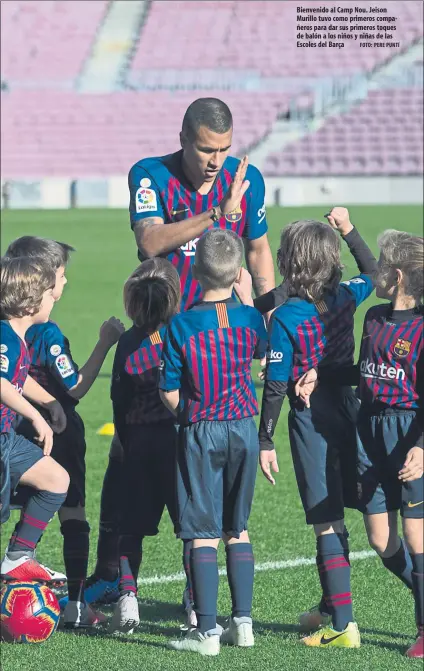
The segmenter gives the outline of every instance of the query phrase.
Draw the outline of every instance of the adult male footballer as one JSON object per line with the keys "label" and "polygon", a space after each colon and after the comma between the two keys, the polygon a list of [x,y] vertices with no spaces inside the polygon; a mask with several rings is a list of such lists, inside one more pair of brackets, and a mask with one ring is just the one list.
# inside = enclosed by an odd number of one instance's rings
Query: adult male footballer
{"label": "adult male footballer", "polygon": [[181,278],[182,310],[186,310],[201,297],[200,287],[191,272],[197,240],[208,228],[219,227],[232,230],[244,239],[246,263],[253,279],[253,287],[258,297],[275,287],[273,261],[267,237],[267,226],[264,200],[265,194],[264,181],[258,169],[250,165],[246,156],[240,161],[229,155],[232,140],[233,124],[231,112],[225,103],[215,98],[200,98],[189,106],[184,116],[180,136],[181,150],[166,156],[141,159],[129,171],[130,219],[139,251],[139,258],[165,256],[175,265]]}
{"label": "adult male footballer", "polygon": [[[201,298],[201,290],[191,271],[197,240],[209,228],[219,227],[232,230],[244,239],[246,264],[252,276],[256,296],[262,296],[275,287],[273,261],[267,237],[264,180],[258,169],[248,163],[247,156],[240,161],[229,155],[232,140],[233,124],[231,112],[225,103],[215,98],[200,98],[191,104],[184,115],[180,137],[181,149],[171,155],[141,159],[129,171],[130,207],[130,222],[135,235],[140,260],[157,256],[167,257],[178,271],[181,281],[181,310],[186,310]],[[117,588],[118,564],[116,498],[120,480],[122,455],[119,441],[113,440],[103,485],[96,566],[94,575],[89,579],[85,597],[87,603],[112,600],[118,597]],[[266,312],[285,300],[278,295],[264,298],[261,311]]]}

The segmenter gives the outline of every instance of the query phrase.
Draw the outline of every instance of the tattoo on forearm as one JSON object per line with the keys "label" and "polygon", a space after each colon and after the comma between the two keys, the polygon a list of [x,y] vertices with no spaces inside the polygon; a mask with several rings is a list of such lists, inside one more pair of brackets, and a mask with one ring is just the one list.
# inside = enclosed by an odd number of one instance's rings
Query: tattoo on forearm
{"label": "tattoo on forearm", "polygon": [[157,224],[154,218],[146,218],[137,224],[137,229],[140,230],[144,230],[153,226]]}
{"label": "tattoo on forearm", "polygon": [[254,288],[257,295],[262,295],[264,292],[266,288],[267,284],[267,280],[265,277],[257,275],[256,273],[253,273],[252,279]]}

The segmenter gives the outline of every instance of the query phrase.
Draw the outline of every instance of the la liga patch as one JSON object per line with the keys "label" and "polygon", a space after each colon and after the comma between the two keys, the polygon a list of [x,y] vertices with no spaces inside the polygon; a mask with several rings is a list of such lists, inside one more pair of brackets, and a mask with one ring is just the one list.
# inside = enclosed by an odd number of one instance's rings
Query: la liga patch
{"label": "la liga patch", "polygon": [[74,369],[68,357],[64,353],[56,358],[55,364],[62,378],[68,377],[74,373]]}
{"label": "la liga patch", "polygon": [[0,369],[2,373],[7,373],[9,369],[9,361],[8,357],[4,354],[1,354],[0,357]]}
{"label": "la liga patch", "polygon": [[157,197],[156,192],[152,189],[145,185],[149,182],[150,187],[150,180],[143,178],[140,183],[141,187],[137,190],[135,198],[136,212],[139,213],[146,211],[157,211]]}

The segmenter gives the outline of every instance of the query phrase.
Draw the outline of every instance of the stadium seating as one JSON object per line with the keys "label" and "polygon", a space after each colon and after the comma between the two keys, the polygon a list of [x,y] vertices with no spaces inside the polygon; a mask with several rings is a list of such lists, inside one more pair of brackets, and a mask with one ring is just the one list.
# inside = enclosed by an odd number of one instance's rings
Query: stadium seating
{"label": "stadium seating", "polygon": [[400,2],[390,11],[390,2],[361,2],[361,7],[386,7],[397,19],[392,41],[401,43],[399,47],[383,48],[359,48],[359,40],[346,40],[345,48],[297,48],[297,8],[300,4],[303,8],[317,6],[317,2],[277,2],[270,0],[255,2],[224,1],[204,0],[200,2],[161,1],[153,2],[131,68],[131,81],[137,80],[135,75],[153,69],[187,69],[196,64],[201,67],[251,71],[256,71],[264,77],[324,77],[372,70],[419,38],[422,31],[422,2],[418,0]]}
{"label": "stadium seating", "polygon": [[389,89],[372,91],[365,100],[352,108],[348,113],[331,117],[326,122],[319,130],[286,147],[282,152],[273,153],[267,157],[264,173],[270,176],[288,174],[313,175],[396,174],[421,174],[423,169],[423,156],[422,152],[423,140],[423,106],[422,91],[418,89]]}
{"label": "stadium seating", "polygon": [[11,87],[38,88],[50,87],[65,88],[72,88],[90,51],[96,31],[108,5],[107,0],[86,0],[82,2],[49,0],[35,1],[25,1],[13,0],[13,2],[2,2],[1,14],[2,30],[1,58],[2,62],[2,77]]}
{"label": "stadium seating", "polygon": [[[181,119],[188,104],[198,96],[214,95],[229,102],[236,125],[232,151],[237,155],[260,142],[270,131],[275,120],[286,113],[293,97],[308,110],[312,101],[307,79],[369,71],[396,53],[397,49],[360,49],[352,41],[341,50],[296,48],[296,2],[222,0],[191,2],[161,0],[150,4],[126,79],[140,89],[151,71],[154,82],[167,82],[167,73],[177,73],[189,89],[191,75],[201,87],[186,91],[158,90],[125,90],[104,94],[78,94],[77,84],[109,5],[108,0],[42,0],[16,0],[2,3],[2,172],[5,179],[51,176],[85,177],[126,173],[132,163],[144,156],[165,154],[177,149]],[[319,132],[267,157],[266,174],[353,174],[357,172],[414,174],[422,168],[418,102],[421,92],[405,91],[372,93],[367,101],[339,119],[333,116]],[[397,29],[395,35],[403,50],[420,37],[423,4],[418,0],[396,3]],[[209,73],[212,83],[217,72],[237,83],[232,88],[212,89],[201,73]],[[404,115],[405,104],[415,110],[405,124]],[[243,90],[249,77],[255,78],[254,90]],[[361,3],[386,6],[386,2]],[[302,7],[317,5],[308,1]]]}
{"label": "stadium seating", "polygon": [[[75,92],[35,91],[2,93],[2,173],[5,178],[53,176],[81,177],[126,174],[131,164],[146,156],[166,154],[179,149],[179,133],[184,112],[189,104],[200,94],[196,92],[172,93],[166,91],[152,92],[118,92],[110,94],[79,94]],[[220,95],[227,101],[233,112],[235,127],[233,150],[237,155],[247,147],[259,141],[270,129],[277,116],[288,110],[288,97],[283,94],[270,94],[260,98],[256,93],[212,92],[207,95]]]}

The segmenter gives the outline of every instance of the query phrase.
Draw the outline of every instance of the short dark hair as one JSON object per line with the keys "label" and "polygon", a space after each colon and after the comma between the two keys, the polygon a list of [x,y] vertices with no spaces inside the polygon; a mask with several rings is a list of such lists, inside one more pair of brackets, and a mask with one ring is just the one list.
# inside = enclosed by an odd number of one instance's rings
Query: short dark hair
{"label": "short dark hair", "polygon": [[278,268],[287,283],[289,296],[296,296],[314,302],[321,300],[325,291],[332,292],[336,290],[342,277],[341,248],[340,238],[337,234],[328,224],[313,220],[299,220],[288,225],[282,230],[280,245],[277,255]]}
{"label": "short dark hair", "polygon": [[240,270],[243,260],[244,246],[242,240],[236,233],[231,230],[217,228],[209,231],[202,235],[197,243],[195,257],[195,269],[196,277],[201,283],[203,289],[225,289],[230,287],[235,281]]}
{"label": "short dark hair", "polygon": [[124,304],[127,315],[135,325],[149,332],[154,332],[162,324],[167,324],[178,310],[180,299],[180,278],[174,266],[164,258],[156,257],[142,262],[129,277],[124,286]]}
{"label": "short dark hair", "polygon": [[34,315],[39,311],[43,298],[43,294],[48,290],[54,288],[56,279],[54,268],[46,266],[44,259],[23,257],[11,258],[2,257],[1,262],[1,286],[0,311],[1,319],[21,318]]}
{"label": "short dark hair", "polygon": [[12,242],[6,250],[5,257],[10,258],[22,257],[42,259],[46,264],[56,272],[59,268],[68,264],[71,252],[76,251],[73,247],[67,244],[50,239],[34,236],[27,235],[19,238]]}
{"label": "short dark hair", "polygon": [[196,137],[200,127],[204,126],[213,132],[222,134],[227,132],[232,128],[233,122],[231,111],[227,105],[219,99],[206,97],[195,100],[187,109],[183,119],[182,128],[183,133],[190,139]]}

